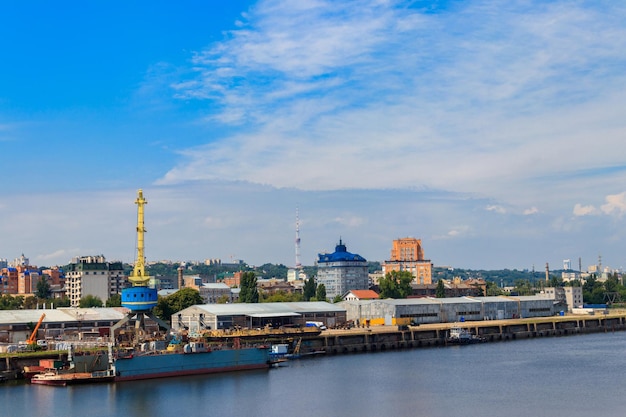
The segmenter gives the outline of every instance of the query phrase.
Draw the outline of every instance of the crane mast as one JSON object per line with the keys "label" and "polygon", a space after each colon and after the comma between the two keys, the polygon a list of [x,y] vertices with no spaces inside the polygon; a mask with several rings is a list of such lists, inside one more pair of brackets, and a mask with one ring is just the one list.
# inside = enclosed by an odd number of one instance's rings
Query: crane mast
{"label": "crane mast", "polygon": [[137,206],[137,225],[136,229],[137,235],[137,258],[132,272],[128,279],[132,286],[123,290],[121,296],[122,306],[128,308],[133,312],[147,312],[157,305],[158,298],[157,289],[149,286],[151,277],[145,273],[145,254],[144,235],[146,231],[144,225],[144,206],[148,203],[144,197],[141,188],[137,193],[137,199],[134,201]]}
{"label": "crane mast", "polygon": [[[134,201],[137,206],[137,258],[132,272],[128,279],[132,286],[122,290],[121,295],[121,305],[129,310],[128,315],[111,327],[111,337],[115,341],[116,333],[130,322],[135,321],[135,331],[146,333],[145,319],[150,318],[169,334],[170,326],[162,320],[153,314],[152,309],[157,305],[158,299],[158,294],[157,289],[149,285],[151,277],[145,273],[145,254],[144,235],[146,231],[144,224],[144,206],[148,203],[144,197],[141,188],[137,193],[137,199]],[[136,340],[138,344],[140,334],[136,333]]]}
{"label": "crane mast", "polygon": [[147,203],[147,201],[144,197],[141,188],[138,192],[137,198],[134,203],[137,204],[137,225],[136,229],[137,233],[137,255],[132,273],[128,280],[135,286],[147,286],[150,279],[150,277],[145,275],[145,253],[144,234],[146,231],[144,224],[144,207]]}

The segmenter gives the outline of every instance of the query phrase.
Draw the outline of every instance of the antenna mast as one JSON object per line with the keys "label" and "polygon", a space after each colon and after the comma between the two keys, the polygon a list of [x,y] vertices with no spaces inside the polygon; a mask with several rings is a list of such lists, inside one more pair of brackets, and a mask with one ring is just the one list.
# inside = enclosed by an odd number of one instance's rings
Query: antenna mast
{"label": "antenna mast", "polygon": [[297,269],[301,269],[302,267],[300,260],[300,245],[299,224],[299,210],[297,206],[296,211],[296,228],[295,249],[295,263],[296,261],[295,268]]}

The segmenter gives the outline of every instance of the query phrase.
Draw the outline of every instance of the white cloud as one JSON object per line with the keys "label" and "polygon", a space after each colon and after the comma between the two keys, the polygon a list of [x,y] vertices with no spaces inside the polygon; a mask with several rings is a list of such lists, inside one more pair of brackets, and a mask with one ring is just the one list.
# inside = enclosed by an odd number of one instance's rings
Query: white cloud
{"label": "white cloud", "polygon": [[523,210],[523,215],[527,215],[525,216],[537,214],[540,211],[535,207],[531,207]]}
{"label": "white cloud", "polygon": [[500,214],[504,214],[508,211],[503,207],[498,205],[488,205],[485,209],[488,211],[496,212],[496,213]]}
{"label": "white cloud", "polygon": [[601,208],[602,212],[606,214],[616,214],[622,216],[626,211],[626,192],[621,193],[612,195],[607,195],[605,199],[607,204],[602,205]]}
{"label": "white cloud", "polygon": [[351,228],[358,227],[364,224],[364,219],[361,218],[357,216],[348,216],[344,217],[338,217],[334,219],[334,222],[340,225],[349,227]]}
{"label": "white cloud", "polygon": [[598,213],[597,209],[592,205],[586,205],[584,206],[578,203],[574,206],[573,213],[576,216],[583,216],[594,215]]}
{"label": "white cloud", "polygon": [[445,234],[433,236],[432,240],[445,240],[450,239],[461,238],[465,236],[469,232],[470,228],[469,226],[458,226],[448,230]]}

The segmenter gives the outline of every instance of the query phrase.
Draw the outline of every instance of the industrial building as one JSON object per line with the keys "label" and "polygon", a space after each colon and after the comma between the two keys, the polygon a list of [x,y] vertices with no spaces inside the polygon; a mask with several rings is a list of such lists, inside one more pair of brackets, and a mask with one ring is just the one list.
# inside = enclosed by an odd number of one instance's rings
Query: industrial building
{"label": "industrial building", "polygon": [[557,312],[554,299],[541,295],[539,296],[507,297],[503,296],[489,297],[424,298],[404,299],[366,300],[344,301],[337,304],[347,311],[346,319],[360,325],[366,324],[375,325],[417,324],[471,321],[552,316]]}
{"label": "industrial building", "polygon": [[287,302],[283,303],[246,303],[224,304],[209,304],[195,305],[182,310],[172,316],[171,325],[173,330],[187,330],[191,332],[198,332],[204,330],[229,329],[238,327],[245,328],[259,328],[269,325],[273,327],[288,326],[305,326],[307,321],[321,322],[330,327],[346,322],[346,310],[337,305],[325,302]]}
{"label": "industrial building", "polygon": [[573,312],[573,308],[583,308],[583,291],[582,287],[565,286],[567,287],[548,287],[544,288],[544,292],[547,296],[556,300],[560,302],[566,307],[569,312]]}
{"label": "industrial building", "polygon": [[33,326],[45,315],[37,333],[37,339],[43,339],[54,340],[61,336],[66,339],[84,340],[88,338],[109,336],[109,329],[126,315],[126,308],[68,308],[13,310],[0,310],[0,352],[2,345],[15,344],[27,340],[33,331]]}

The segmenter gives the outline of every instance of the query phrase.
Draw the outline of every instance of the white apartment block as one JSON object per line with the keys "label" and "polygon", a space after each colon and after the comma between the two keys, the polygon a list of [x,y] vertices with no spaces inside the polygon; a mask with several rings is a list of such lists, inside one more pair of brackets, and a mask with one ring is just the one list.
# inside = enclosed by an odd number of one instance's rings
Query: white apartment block
{"label": "white apartment block", "polygon": [[120,293],[127,281],[121,262],[107,262],[103,255],[97,256],[89,256],[74,258],[67,268],[66,273],[66,294],[70,301],[71,307],[78,307],[81,299],[87,295],[91,295],[100,298],[104,303],[109,299],[111,295]]}

